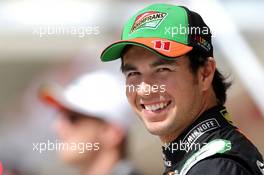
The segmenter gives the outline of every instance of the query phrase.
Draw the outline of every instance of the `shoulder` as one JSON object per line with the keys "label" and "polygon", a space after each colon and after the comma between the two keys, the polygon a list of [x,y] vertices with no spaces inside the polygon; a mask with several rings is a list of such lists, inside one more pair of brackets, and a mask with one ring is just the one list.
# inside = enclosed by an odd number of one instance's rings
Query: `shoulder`
{"label": "shoulder", "polygon": [[187,174],[188,175],[201,175],[199,174],[208,175],[212,175],[210,174],[219,175],[227,175],[225,174],[234,175],[238,175],[236,174],[243,175],[248,175],[252,174],[247,170],[248,169],[241,164],[241,163],[229,158],[223,157],[210,157],[212,158],[208,158],[199,162],[192,167]]}

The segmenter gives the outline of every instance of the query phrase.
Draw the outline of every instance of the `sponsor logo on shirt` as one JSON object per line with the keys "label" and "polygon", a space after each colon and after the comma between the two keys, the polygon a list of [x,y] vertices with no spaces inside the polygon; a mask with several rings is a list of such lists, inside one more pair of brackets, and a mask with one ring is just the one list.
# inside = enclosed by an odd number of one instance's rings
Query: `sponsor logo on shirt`
{"label": "sponsor logo on shirt", "polygon": [[218,122],[215,118],[211,118],[211,119],[206,120],[198,124],[190,130],[187,134],[183,139],[182,141],[187,144],[190,145],[193,143],[200,137],[207,132],[212,130],[215,129],[220,128],[220,124]]}
{"label": "sponsor logo on shirt", "polygon": [[257,166],[262,174],[264,175],[264,163],[260,162],[262,161],[257,160],[256,162]]}

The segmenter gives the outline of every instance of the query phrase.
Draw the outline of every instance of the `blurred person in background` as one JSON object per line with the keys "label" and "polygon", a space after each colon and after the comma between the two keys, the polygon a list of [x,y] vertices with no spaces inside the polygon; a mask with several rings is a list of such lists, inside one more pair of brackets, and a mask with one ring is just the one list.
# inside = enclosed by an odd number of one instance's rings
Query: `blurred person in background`
{"label": "blurred person in background", "polygon": [[[165,168],[164,175],[227,175],[247,175],[251,174],[258,175],[264,174],[264,165],[262,156],[257,149],[234,125],[230,119],[230,115],[224,105],[226,100],[226,91],[231,84],[226,81],[224,76],[218,71],[213,54],[213,47],[211,41],[211,33],[209,28],[204,22],[200,15],[185,7],[166,4],[153,4],[139,11],[123,26],[122,40],[114,43],[106,48],[101,55],[101,61],[110,61],[121,58],[121,69],[125,76],[127,87],[126,92],[129,103],[142,121],[149,132],[158,136],[163,144],[163,156]],[[186,30],[177,33],[182,27]],[[132,87],[137,87],[134,91]]]}
{"label": "blurred person in background", "polygon": [[56,84],[52,84],[41,87],[40,94],[42,100],[58,110],[59,114],[54,125],[60,139],[60,142],[64,144],[64,148],[57,145],[61,159],[67,164],[75,166],[79,168],[82,175],[137,175],[137,172],[131,163],[126,159],[128,128],[131,121],[127,102],[125,96],[120,94],[124,89],[118,78],[109,72],[101,71],[95,71],[84,75],[74,81],[65,88],[63,88]]}

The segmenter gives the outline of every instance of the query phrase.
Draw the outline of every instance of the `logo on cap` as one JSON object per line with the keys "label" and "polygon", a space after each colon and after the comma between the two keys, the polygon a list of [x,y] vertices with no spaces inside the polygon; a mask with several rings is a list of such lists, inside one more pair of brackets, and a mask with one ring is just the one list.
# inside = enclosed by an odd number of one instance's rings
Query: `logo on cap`
{"label": "logo on cap", "polygon": [[198,45],[204,49],[208,52],[211,50],[211,45],[207,40],[202,37],[198,35],[196,35],[195,38],[194,38]]}
{"label": "logo on cap", "polygon": [[159,40],[155,40],[151,42],[154,43],[154,49],[166,51],[170,51],[171,43],[172,42]]}
{"label": "logo on cap", "polygon": [[130,33],[132,33],[139,29],[146,28],[150,28],[155,29],[159,26],[161,22],[167,15],[167,13],[160,12],[154,11],[148,11],[150,12],[146,12],[137,16],[133,25],[130,31]]}

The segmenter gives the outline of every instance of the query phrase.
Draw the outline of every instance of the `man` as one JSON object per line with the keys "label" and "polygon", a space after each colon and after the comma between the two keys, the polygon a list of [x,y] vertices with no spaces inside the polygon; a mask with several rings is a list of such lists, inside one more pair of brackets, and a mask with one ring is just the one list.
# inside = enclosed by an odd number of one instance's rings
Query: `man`
{"label": "man", "polygon": [[185,7],[165,4],[153,4],[136,13],[124,26],[121,40],[107,47],[101,55],[101,61],[110,61],[121,57],[122,64],[121,68],[126,78],[127,87],[126,92],[129,103],[142,121],[149,132],[159,137],[163,144],[163,156],[165,168],[164,174],[174,175],[179,174],[197,175],[256,174],[264,174],[262,157],[253,144],[244,136],[238,130],[232,123],[224,105],[226,98],[226,91],[230,85],[225,80],[222,74],[216,69],[210,30],[199,15]]}
{"label": "man", "polygon": [[130,163],[126,159],[126,145],[128,125],[130,121],[128,113],[128,105],[125,96],[120,94],[124,89],[119,79],[110,73],[105,71],[95,71],[82,76],[64,89],[55,84],[41,89],[41,96],[43,100],[54,107],[60,112],[56,122],[55,127],[58,133],[61,143],[56,144],[63,161],[71,165],[74,165],[80,168],[82,175],[136,175],[137,173]]}

